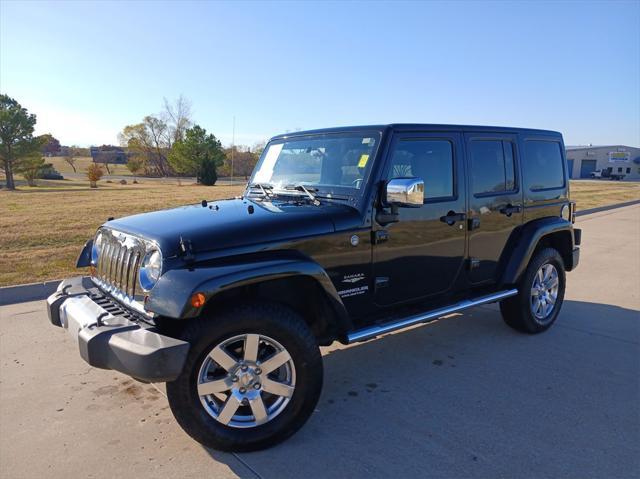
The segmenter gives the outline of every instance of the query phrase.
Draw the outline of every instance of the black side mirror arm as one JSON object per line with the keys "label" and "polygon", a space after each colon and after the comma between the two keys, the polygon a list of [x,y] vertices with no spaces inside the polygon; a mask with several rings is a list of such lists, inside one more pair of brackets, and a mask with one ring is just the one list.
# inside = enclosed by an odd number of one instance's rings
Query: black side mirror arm
{"label": "black side mirror arm", "polygon": [[394,223],[399,221],[399,217],[398,206],[393,203],[390,207],[390,211],[388,212],[384,209],[377,211],[376,216],[376,222],[385,227],[388,224]]}

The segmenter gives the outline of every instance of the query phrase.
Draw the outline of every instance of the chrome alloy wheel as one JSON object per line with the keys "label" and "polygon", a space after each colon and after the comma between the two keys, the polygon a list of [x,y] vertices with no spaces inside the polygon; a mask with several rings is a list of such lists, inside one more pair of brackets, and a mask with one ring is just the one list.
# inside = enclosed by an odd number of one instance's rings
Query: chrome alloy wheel
{"label": "chrome alloy wheel", "polygon": [[283,411],[291,399],[295,388],[295,367],[291,356],[283,346],[272,338],[257,334],[243,334],[228,339],[214,347],[205,358],[198,373],[197,388],[200,400],[207,413],[219,422],[230,427],[243,428],[255,427],[267,423]]}
{"label": "chrome alloy wheel", "polygon": [[540,267],[535,276],[531,290],[531,309],[532,313],[539,322],[543,322],[550,317],[555,305],[557,298],[559,286],[559,280],[558,273],[554,265],[550,264],[545,264]]}

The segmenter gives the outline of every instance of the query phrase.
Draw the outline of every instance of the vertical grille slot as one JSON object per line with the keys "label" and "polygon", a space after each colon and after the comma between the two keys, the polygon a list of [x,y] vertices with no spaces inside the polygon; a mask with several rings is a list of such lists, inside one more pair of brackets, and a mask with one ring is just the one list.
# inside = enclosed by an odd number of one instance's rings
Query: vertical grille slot
{"label": "vertical grille slot", "polygon": [[139,267],[140,257],[140,252],[135,252],[132,256],[132,261],[130,274],[129,281],[129,296],[133,297],[135,296],[137,280]]}
{"label": "vertical grille slot", "polygon": [[120,289],[123,290],[122,273],[126,266],[124,260],[127,250],[127,249],[124,245],[120,245],[119,253],[118,256],[116,272],[116,276],[114,280],[114,284]]}
{"label": "vertical grille slot", "polygon": [[129,282],[131,263],[130,263],[132,255],[132,249],[128,248],[127,249],[124,256],[123,266],[120,277],[121,288],[127,295],[129,288]]}
{"label": "vertical grille slot", "polygon": [[110,285],[111,272],[113,264],[113,254],[115,246],[114,242],[109,242],[106,254],[105,263],[105,282]]}

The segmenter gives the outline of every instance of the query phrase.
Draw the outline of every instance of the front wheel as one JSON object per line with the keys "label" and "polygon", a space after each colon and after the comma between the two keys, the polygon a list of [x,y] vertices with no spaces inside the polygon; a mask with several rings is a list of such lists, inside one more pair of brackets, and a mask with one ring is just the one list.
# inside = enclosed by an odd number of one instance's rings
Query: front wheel
{"label": "front wheel", "polygon": [[170,408],[181,427],[192,437],[205,446],[224,451],[248,451],[262,449],[277,444],[291,435],[301,427],[313,411],[320,395],[322,384],[322,360],[315,338],[302,318],[287,308],[270,304],[258,304],[239,307],[209,319],[195,319],[184,331],[183,338],[191,343],[191,349],[181,376],[175,381],[166,384]]}
{"label": "front wheel", "polygon": [[545,331],[555,322],[560,311],[563,302],[565,289],[565,272],[564,263],[558,251],[552,248],[546,248],[539,251],[531,260],[518,285],[518,295],[504,300],[500,303],[500,308],[504,321],[510,326],[516,330],[533,334]]}

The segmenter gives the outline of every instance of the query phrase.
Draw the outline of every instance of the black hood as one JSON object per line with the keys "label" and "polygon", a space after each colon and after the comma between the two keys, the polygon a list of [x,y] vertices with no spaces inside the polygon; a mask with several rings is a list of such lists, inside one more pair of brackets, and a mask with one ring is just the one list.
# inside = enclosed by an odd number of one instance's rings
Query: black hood
{"label": "black hood", "polygon": [[360,223],[360,215],[358,210],[345,204],[323,202],[319,207],[305,202],[278,201],[267,202],[244,199],[232,199],[210,202],[206,207],[199,204],[140,214],[109,221],[104,226],[157,242],[166,258],[176,255],[179,250],[180,237],[191,242],[193,252],[197,253],[294,239],[331,233],[336,231],[336,225],[350,227]]}

